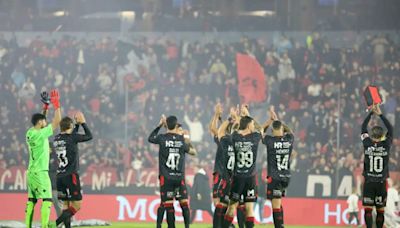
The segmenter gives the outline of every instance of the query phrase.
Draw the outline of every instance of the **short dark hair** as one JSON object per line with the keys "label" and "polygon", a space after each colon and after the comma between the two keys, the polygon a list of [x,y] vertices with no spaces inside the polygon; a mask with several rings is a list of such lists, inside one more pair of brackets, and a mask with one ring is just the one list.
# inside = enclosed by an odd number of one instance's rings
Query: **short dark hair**
{"label": "short dark hair", "polygon": [[272,126],[273,129],[275,130],[279,130],[282,126],[282,122],[278,120],[274,120],[276,121],[273,121]]}
{"label": "short dark hair", "polygon": [[176,116],[171,116],[167,117],[166,121],[167,127],[170,131],[171,130],[175,129],[178,123],[177,118]]}
{"label": "short dark hair", "polygon": [[71,124],[73,124],[73,120],[69,117],[64,117],[60,122],[60,129],[61,131],[65,131],[71,128]]}
{"label": "short dark hair", "polygon": [[379,139],[383,137],[384,135],[384,129],[380,126],[374,126],[373,128],[372,126],[371,133],[371,137],[374,139]]}
{"label": "short dark hair", "polygon": [[31,118],[31,122],[33,125],[34,126],[41,120],[45,120],[46,118],[46,116],[40,113],[36,113],[34,114],[33,114]]}
{"label": "short dark hair", "polygon": [[225,133],[226,134],[231,134],[234,127],[234,123],[233,122],[229,122],[226,128]]}
{"label": "short dark hair", "polygon": [[253,118],[249,116],[245,116],[241,118],[240,121],[239,126],[239,130],[245,130],[248,126],[253,120]]}

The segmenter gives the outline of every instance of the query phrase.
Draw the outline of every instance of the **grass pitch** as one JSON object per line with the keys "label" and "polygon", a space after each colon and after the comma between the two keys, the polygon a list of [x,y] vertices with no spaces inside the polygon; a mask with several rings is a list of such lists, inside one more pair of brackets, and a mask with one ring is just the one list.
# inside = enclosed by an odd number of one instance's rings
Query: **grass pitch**
{"label": "grass pitch", "polygon": [[[89,228],[106,228],[110,227],[117,228],[154,228],[156,224],[152,223],[133,223],[115,222],[117,223],[112,223],[111,226],[92,226]],[[330,228],[333,226],[286,226],[284,227],[293,228]],[[212,228],[212,224],[193,224],[189,227],[194,228]],[[273,228],[273,225],[269,224],[267,225],[263,224],[265,225],[256,225],[255,228]],[[184,228],[184,224],[177,224],[176,228]],[[167,224],[163,224],[163,228],[167,228]]]}

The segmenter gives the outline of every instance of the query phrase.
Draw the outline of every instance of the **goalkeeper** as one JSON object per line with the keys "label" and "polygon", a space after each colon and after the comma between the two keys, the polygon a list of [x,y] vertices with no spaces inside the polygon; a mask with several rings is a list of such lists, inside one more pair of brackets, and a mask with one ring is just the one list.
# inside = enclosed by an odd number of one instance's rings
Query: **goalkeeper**
{"label": "goalkeeper", "polygon": [[[59,99],[59,95],[57,90],[52,90],[49,99],[48,94],[44,92],[41,94],[44,105],[43,113],[37,113],[32,115],[31,122],[33,126],[26,132],[26,140],[29,151],[29,164],[27,172],[28,196],[28,201],[26,207],[26,214],[25,221],[28,228],[32,227],[32,222],[35,205],[39,199],[43,199],[41,210],[41,227],[48,227],[50,214],[52,203],[52,192],[51,183],[49,175],[49,158],[50,151],[48,138],[53,135],[54,130],[58,127],[61,120],[61,113]],[[55,110],[54,116],[51,125],[47,125],[46,116],[47,110],[50,103],[51,102]]]}

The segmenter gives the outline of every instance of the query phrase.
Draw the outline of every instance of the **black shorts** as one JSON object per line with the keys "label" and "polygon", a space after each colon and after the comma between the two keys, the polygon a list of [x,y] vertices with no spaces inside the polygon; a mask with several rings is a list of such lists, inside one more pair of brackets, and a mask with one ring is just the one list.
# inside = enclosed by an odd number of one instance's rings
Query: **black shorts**
{"label": "black shorts", "polygon": [[77,173],[73,173],[65,176],[57,176],[57,183],[58,199],[65,201],[78,201],[82,200],[82,193],[79,175]]}
{"label": "black shorts", "polygon": [[[230,195],[232,184],[232,178],[224,178],[221,182],[221,186],[219,190],[220,198],[220,202],[225,204],[229,204],[230,200]],[[240,201],[239,203],[240,205],[244,204],[244,198],[242,194],[240,197]]]}
{"label": "black shorts", "polygon": [[381,182],[364,182],[363,187],[363,196],[362,200],[363,202],[363,206],[369,206],[384,207],[386,206],[387,194],[387,190],[388,184],[387,186],[387,181],[383,181]]}
{"label": "black shorts", "polygon": [[213,198],[219,198],[221,197],[219,193],[220,185],[221,185],[222,177],[219,172],[214,172],[213,175]]}
{"label": "black shorts", "polygon": [[279,199],[285,196],[286,192],[286,188],[288,187],[289,182],[276,179],[271,178],[273,177],[267,176],[267,199],[271,200],[274,199]]}
{"label": "black shorts", "polygon": [[230,194],[230,200],[234,202],[239,202],[243,196],[244,203],[245,202],[256,202],[258,193],[257,192],[257,181],[256,176],[244,177],[234,176],[232,180],[232,184]]}
{"label": "black shorts", "polygon": [[177,200],[181,200],[188,199],[187,190],[187,188],[184,180],[167,179],[163,176],[159,176],[160,184],[160,189],[161,201],[163,202],[170,201],[175,199]]}
{"label": "black shorts", "polygon": [[231,187],[231,178],[223,178],[221,182],[220,181],[220,186],[218,192],[220,200],[220,202],[227,204],[229,204],[229,199]]}

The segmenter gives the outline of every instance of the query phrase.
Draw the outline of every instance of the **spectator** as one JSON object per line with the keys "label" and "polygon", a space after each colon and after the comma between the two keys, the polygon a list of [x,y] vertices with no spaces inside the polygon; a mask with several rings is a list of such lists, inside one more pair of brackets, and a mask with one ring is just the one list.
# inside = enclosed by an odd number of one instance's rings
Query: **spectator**
{"label": "spectator", "polygon": [[198,169],[196,174],[194,178],[193,186],[191,192],[191,203],[190,201],[191,209],[191,214],[190,223],[193,223],[194,220],[197,212],[199,210],[207,211],[212,218],[213,214],[213,213],[211,209],[211,190],[209,182],[209,179],[204,169],[200,168],[201,169]]}
{"label": "spectator", "polygon": [[185,123],[188,125],[191,137],[191,141],[195,143],[199,143],[202,142],[204,131],[203,126],[198,117],[197,116],[192,120],[191,121],[187,114],[185,114],[184,119]]}
{"label": "spectator", "polygon": [[295,73],[292,67],[292,63],[286,52],[282,55],[284,56],[279,60],[279,64],[278,79],[282,81],[286,79],[294,79],[295,77]]}
{"label": "spectator", "polygon": [[385,223],[386,227],[398,227],[398,210],[399,212],[398,205],[400,200],[399,197],[399,193],[396,188],[396,187],[393,182],[393,180],[389,178],[387,183],[388,187],[387,194],[387,201],[385,209]]}
{"label": "spectator", "polygon": [[371,44],[374,48],[374,57],[376,65],[381,66],[383,63],[385,55],[385,50],[389,44],[383,34],[376,37],[376,38],[371,41]]}
{"label": "spectator", "polygon": [[349,215],[349,225],[352,224],[353,220],[356,219],[356,222],[357,226],[360,226],[360,221],[358,215],[359,208],[358,210],[358,208],[359,198],[356,192],[358,191],[355,188],[352,193],[348,198],[347,200]]}
{"label": "spectator", "polygon": [[221,73],[219,74],[226,75],[227,73],[227,69],[224,63],[222,63],[220,58],[217,58],[215,62],[211,65],[210,72],[212,74],[216,74]]}

